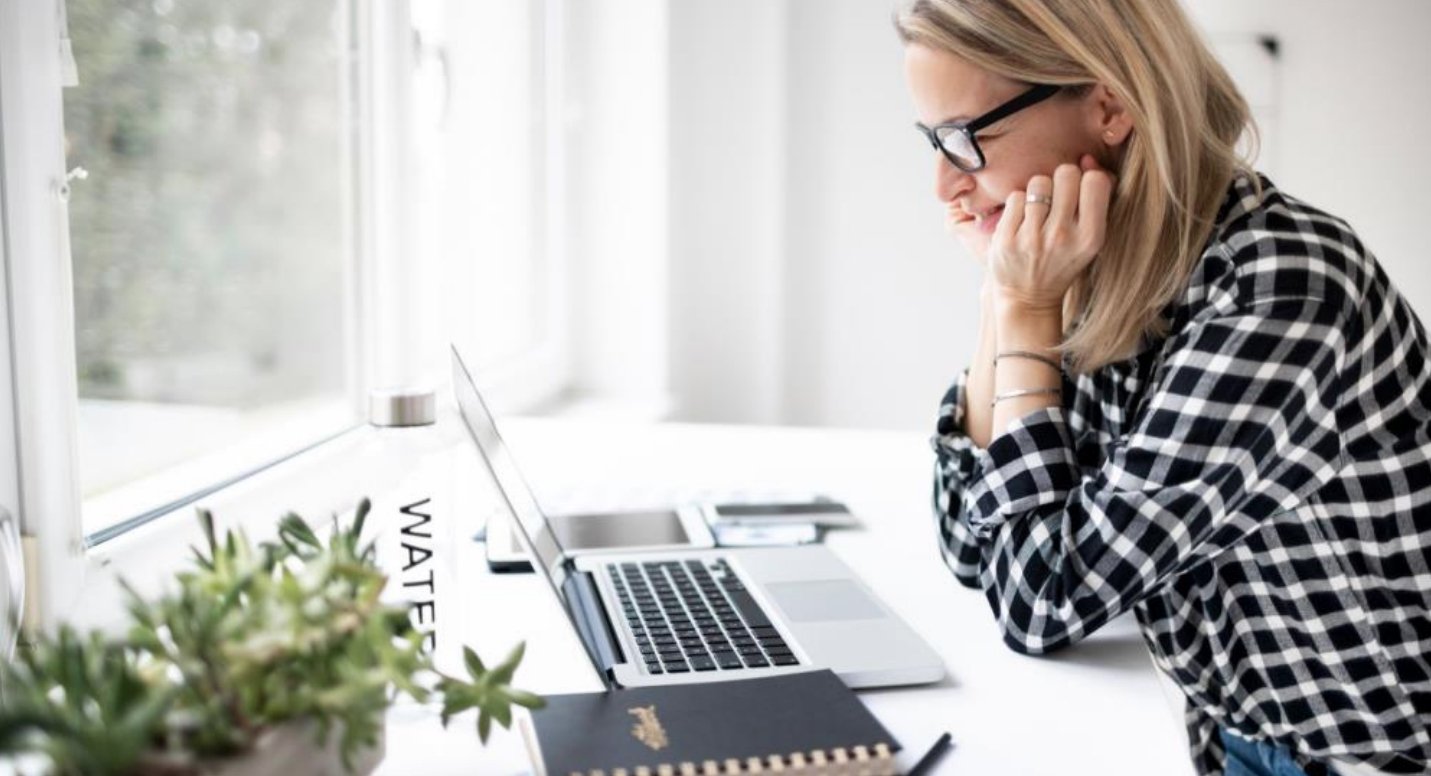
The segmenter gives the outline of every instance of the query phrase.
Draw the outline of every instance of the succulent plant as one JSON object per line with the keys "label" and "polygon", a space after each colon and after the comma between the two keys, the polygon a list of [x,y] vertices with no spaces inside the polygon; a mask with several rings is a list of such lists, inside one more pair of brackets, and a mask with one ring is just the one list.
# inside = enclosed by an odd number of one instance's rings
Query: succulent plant
{"label": "succulent plant", "polygon": [[509,686],[523,653],[522,644],[490,671],[470,648],[465,650],[467,678],[448,677],[435,669],[405,608],[380,600],[387,578],[376,563],[374,543],[360,539],[371,504],[364,499],[351,525],[335,525],[325,541],[298,515],[288,514],[279,523],[277,541],[254,545],[239,531],[217,537],[211,513],[199,511],[207,547],[195,550],[191,568],[177,575],[175,590],[148,602],[126,586],[132,627],[126,637],[82,636],[65,626],[53,637],[41,637],[15,664],[0,671],[0,755],[36,752],[49,756],[58,774],[180,774],[196,772],[199,760],[247,752],[264,730],[289,720],[313,719],[321,742],[336,724],[345,765],[362,747],[375,744],[386,712],[398,691],[423,702],[434,693],[441,695],[443,725],[462,710],[478,709],[477,733],[485,743],[493,721],[508,727],[513,705],[540,707],[541,698]]}

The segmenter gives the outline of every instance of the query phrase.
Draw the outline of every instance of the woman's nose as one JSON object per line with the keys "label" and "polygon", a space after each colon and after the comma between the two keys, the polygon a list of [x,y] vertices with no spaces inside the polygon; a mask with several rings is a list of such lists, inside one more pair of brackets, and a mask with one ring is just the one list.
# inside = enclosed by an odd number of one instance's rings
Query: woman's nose
{"label": "woman's nose", "polygon": [[951,202],[956,198],[972,188],[974,180],[972,174],[963,171],[954,166],[943,154],[936,154],[936,196],[942,202]]}

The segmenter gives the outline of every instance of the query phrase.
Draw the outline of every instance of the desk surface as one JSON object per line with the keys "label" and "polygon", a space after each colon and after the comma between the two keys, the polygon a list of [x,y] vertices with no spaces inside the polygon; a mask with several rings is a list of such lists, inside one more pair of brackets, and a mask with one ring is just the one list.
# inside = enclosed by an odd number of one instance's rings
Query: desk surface
{"label": "desk surface", "polygon": [[[968,774],[1192,774],[1179,719],[1166,699],[1132,618],[1121,618],[1075,647],[1047,658],[1020,656],[1003,645],[982,593],[959,586],[938,557],[929,507],[932,455],[923,434],[699,425],[630,426],[566,420],[513,420],[503,423],[504,434],[533,488],[541,495],[554,488],[674,492],[790,490],[826,493],[847,503],[865,524],[864,530],[831,533],[827,544],[945,657],[949,677],[934,686],[860,692],[860,696],[906,748],[923,749],[946,729],[956,744],[937,772]],[[457,445],[436,469],[457,483],[456,508],[434,515],[438,535],[454,537],[448,583],[437,599],[439,666],[451,670],[459,642],[472,645],[488,662],[498,659],[518,641],[527,640],[527,652],[513,684],[540,693],[598,690],[601,685],[553,594],[535,574],[495,575],[487,571],[481,545],[465,540],[483,519],[470,504],[488,502],[475,453],[467,443]],[[523,774],[531,770],[520,734],[495,728],[486,748],[478,744],[471,715],[456,718],[445,732],[430,707],[398,706],[389,713],[388,754],[378,774]]]}

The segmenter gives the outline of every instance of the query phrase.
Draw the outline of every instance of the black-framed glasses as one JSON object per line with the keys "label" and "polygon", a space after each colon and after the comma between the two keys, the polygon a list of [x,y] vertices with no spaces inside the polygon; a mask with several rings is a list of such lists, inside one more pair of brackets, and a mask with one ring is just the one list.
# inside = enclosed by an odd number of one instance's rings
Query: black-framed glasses
{"label": "black-framed glasses", "polygon": [[931,128],[917,122],[915,126],[955,167],[966,172],[974,172],[982,169],[986,163],[983,153],[976,140],[975,133],[994,123],[1051,97],[1061,89],[1060,85],[1037,85],[986,113],[969,121],[942,123]]}

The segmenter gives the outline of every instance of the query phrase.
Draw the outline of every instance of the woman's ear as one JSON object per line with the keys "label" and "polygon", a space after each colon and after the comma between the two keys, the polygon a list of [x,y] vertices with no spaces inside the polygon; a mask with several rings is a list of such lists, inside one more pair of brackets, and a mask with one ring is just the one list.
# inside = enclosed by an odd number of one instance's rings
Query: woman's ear
{"label": "woman's ear", "polygon": [[1121,100],[1106,85],[1096,84],[1089,96],[1089,119],[1092,129],[1106,147],[1115,148],[1123,144],[1133,131],[1132,118]]}

